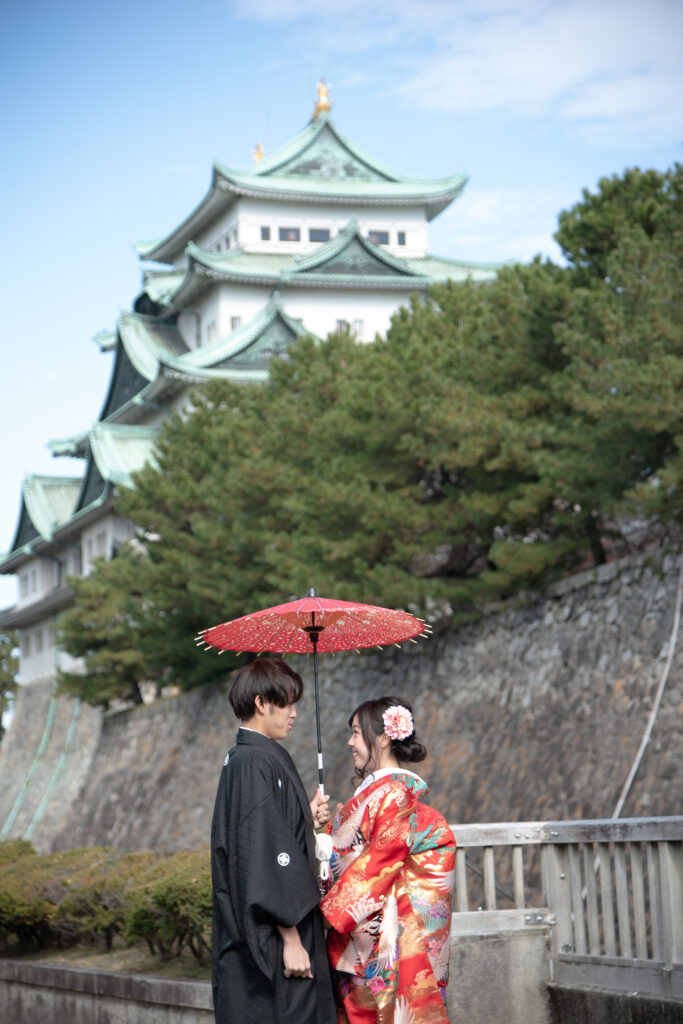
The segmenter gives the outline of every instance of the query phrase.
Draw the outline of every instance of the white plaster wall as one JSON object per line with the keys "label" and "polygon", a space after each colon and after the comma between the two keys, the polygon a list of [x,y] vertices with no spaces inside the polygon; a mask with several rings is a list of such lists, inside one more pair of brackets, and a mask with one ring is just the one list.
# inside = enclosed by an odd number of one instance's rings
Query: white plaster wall
{"label": "white plaster wall", "polygon": [[55,678],[58,670],[71,671],[79,662],[58,647],[55,641],[58,613],[49,613],[42,619],[19,631],[20,665],[18,680],[21,685],[29,685]]}
{"label": "white plaster wall", "polygon": [[84,529],[81,536],[82,564],[82,575],[87,576],[92,570],[95,559],[102,557],[111,558],[114,547],[133,537],[136,532],[133,524],[114,513],[109,513]]}
{"label": "white plaster wall", "polygon": [[23,685],[29,685],[49,677],[54,676],[57,664],[58,650],[55,643],[54,622],[56,617],[53,613],[28,627],[19,631],[21,656],[18,680]]}
{"label": "white plaster wall", "polygon": [[[387,331],[393,312],[409,301],[411,291],[364,291],[349,289],[279,288],[285,314],[301,321],[305,328],[322,338],[337,328],[337,321],[347,321],[362,341],[373,341],[377,332],[383,334]],[[274,288],[227,283],[222,283],[215,286],[202,302],[202,345],[208,344],[208,324],[215,322],[216,339],[229,336],[233,317],[239,317],[242,325],[247,324],[261,311],[271,297]]]}
{"label": "white plaster wall", "polygon": [[226,337],[232,331],[231,323],[233,317],[241,317],[241,326],[247,323],[262,310],[269,300],[276,287],[239,284],[221,284],[216,290],[218,309],[218,321],[220,325],[219,337]]}
{"label": "white plaster wall", "polygon": [[373,342],[377,333],[384,335],[389,327],[392,314],[409,300],[409,292],[367,292],[348,290],[296,289],[292,288],[281,292],[284,310],[290,317],[301,320],[305,328],[323,339],[331,332],[337,329],[337,320],[347,321],[362,342]]}
{"label": "white plaster wall", "polygon": [[[186,311],[182,311],[179,315],[177,325],[182,338],[190,349],[194,349],[200,345],[202,336],[201,333],[202,326],[201,311],[207,303],[204,302],[198,302]],[[197,309],[197,313],[193,312],[196,304]]]}
{"label": "white plaster wall", "polygon": [[[248,323],[267,303],[276,287],[216,282],[211,289],[204,293],[194,305],[200,319],[200,347],[210,344],[214,340],[226,337],[233,330],[232,323],[234,317],[239,317],[241,326]],[[196,347],[195,335],[197,319],[184,314],[185,318],[179,325],[184,338],[190,347]]]}
{"label": "white plaster wall", "polygon": [[223,211],[214,221],[198,234],[194,240],[199,247],[211,251],[224,251],[229,248],[234,248],[238,244],[237,235],[238,226],[237,219],[236,204],[232,204],[228,209]]}
{"label": "white plaster wall", "polygon": [[30,560],[21,568],[17,576],[17,605],[22,608],[44,597],[56,585],[58,570],[56,562],[52,559],[38,557]]}
{"label": "white plaster wall", "polygon": [[[239,245],[250,252],[264,252],[302,254],[311,252],[322,243],[308,241],[308,233],[310,228],[329,228],[332,238],[346,227],[353,216],[357,217],[361,233],[367,235],[370,230],[389,231],[389,243],[385,249],[395,255],[414,258],[426,255],[428,251],[427,222],[424,207],[382,207],[322,204],[289,203],[241,198],[236,205]],[[278,232],[280,227],[299,227],[302,239],[298,242],[280,242]],[[269,241],[261,241],[261,226],[270,228],[271,236]],[[400,230],[406,233],[406,245],[398,245],[397,235]]]}

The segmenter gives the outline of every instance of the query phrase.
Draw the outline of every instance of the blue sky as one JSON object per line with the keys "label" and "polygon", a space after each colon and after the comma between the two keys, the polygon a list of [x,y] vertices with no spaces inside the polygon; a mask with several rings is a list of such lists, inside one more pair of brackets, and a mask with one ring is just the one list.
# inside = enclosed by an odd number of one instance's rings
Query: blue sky
{"label": "blue sky", "polygon": [[[204,195],[214,158],[236,168],[248,166],[257,140],[270,152],[301,129],[310,116],[320,75],[331,84],[335,121],[342,132],[400,173],[435,178],[462,171],[471,177],[465,195],[431,225],[431,251],[471,260],[527,259],[538,252],[559,258],[552,236],[558,212],[579,200],[582,187],[594,188],[599,178],[635,165],[665,169],[683,157],[683,75],[680,58],[683,6],[678,0],[559,0],[335,0],[210,0],[98,3],[75,1],[0,0],[0,73],[3,188],[0,197],[2,231],[1,450],[0,551],[12,542],[24,473],[78,473],[81,464],[51,458],[44,442],[78,432],[97,419],[112,364],[89,340],[98,329],[113,327],[119,310],[128,308],[139,286],[140,266],[130,246],[137,240],[163,236]],[[0,607],[14,601],[14,581],[0,578]]]}

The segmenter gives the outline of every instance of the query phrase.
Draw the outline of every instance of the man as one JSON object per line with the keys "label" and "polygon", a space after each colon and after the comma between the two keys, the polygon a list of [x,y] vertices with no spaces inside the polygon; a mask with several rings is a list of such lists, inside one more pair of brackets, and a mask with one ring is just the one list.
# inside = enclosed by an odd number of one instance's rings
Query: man
{"label": "man", "polygon": [[286,739],[296,719],[295,705],[303,693],[302,678],[280,658],[256,659],[237,673],[229,691],[230,704],[242,724],[222,770],[214,810],[211,838],[213,898],[213,925],[212,976],[216,1024],[336,1024],[336,1013],[319,904],[313,829],[329,819],[328,798],[317,795],[310,804],[293,761],[278,741]]}

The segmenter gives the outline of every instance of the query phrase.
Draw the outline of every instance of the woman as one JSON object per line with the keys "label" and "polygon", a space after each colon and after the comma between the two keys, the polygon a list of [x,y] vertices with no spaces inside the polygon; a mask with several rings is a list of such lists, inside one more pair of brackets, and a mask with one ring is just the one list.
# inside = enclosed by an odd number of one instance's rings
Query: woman
{"label": "woman", "polygon": [[421,801],[429,789],[422,778],[401,765],[424,761],[426,749],[416,738],[411,707],[407,701],[390,696],[362,703],[350,716],[350,745],[356,774],[360,781],[352,800],[340,806],[329,828],[334,846],[331,862],[333,885],[322,902],[322,911],[331,928],[328,937],[328,951],[338,979],[340,1024],[448,1024],[446,1004],[452,891],[456,841],[442,816]]}

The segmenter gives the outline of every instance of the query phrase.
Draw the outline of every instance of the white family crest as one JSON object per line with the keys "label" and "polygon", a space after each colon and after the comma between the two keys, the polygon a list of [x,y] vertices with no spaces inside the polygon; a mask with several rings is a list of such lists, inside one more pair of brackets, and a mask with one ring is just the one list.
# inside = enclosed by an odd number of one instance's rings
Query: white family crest
{"label": "white family crest", "polygon": [[290,861],[290,857],[288,853],[284,851],[278,854],[277,861],[280,866],[285,867],[289,865]]}

